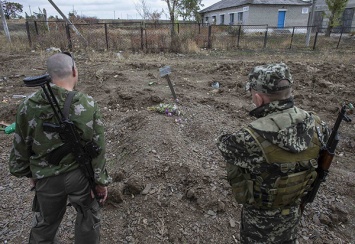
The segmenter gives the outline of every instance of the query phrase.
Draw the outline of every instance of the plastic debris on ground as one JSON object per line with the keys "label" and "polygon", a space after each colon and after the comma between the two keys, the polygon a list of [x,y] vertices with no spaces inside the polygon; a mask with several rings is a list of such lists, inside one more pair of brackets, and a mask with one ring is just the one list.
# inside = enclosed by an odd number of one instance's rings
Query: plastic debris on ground
{"label": "plastic debris on ground", "polygon": [[14,132],[15,130],[15,126],[16,126],[15,122],[11,124],[8,124],[2,121],[0,123],[0,129],[2,132],[3,130],[5,134],[10,134]]}

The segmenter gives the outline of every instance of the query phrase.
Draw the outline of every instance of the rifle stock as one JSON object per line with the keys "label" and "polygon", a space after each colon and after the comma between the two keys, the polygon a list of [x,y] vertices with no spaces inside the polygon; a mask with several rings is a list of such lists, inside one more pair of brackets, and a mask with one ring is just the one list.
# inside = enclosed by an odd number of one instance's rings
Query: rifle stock
{"label": "rifle stock", "polygon": [[351,120],[346,114],[346,105],[343,105],[339,113],[331,133],[327,141],[326,145],[322,147],[319,153],[318,160],[318,166],[316,170],[317,176],[311,187],[311,190],[302,198],[300,207],[302,212],[303,212],[305,205],[314,201],[316,195],[320,187],[321,183],[325,181],[329,171],[330,166],[334,157],[336,148],[339,141],[338,131],[342,121],[350,122]]}

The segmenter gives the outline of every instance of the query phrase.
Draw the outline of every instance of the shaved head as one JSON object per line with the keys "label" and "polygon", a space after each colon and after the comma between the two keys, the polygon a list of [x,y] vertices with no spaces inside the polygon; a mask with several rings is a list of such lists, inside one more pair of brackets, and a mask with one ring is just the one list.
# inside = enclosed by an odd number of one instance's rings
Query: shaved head
{"label": "shaved head", "polygon": [[72,69],[73,61],[71,57],[67,55],[62,53],[58,53],[51,56],[47,61],[47,70],[48,74],[53,78],[51,79],[64,79],[71,75],[72,73]]}

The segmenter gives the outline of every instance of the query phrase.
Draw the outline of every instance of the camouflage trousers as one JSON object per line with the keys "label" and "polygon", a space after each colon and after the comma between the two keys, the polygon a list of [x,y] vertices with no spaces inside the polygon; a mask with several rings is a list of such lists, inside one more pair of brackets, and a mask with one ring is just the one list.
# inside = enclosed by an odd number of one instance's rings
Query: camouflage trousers
{"label": "camouflage trousers", "polygon": [[100,208],[97,202],[92,199],[88,181],[79,168],[61,175],[49,177],[39,180],[36,184],[36,195],[33,206],[34,216],[32,228],[30,234],[29,244],[38,243],[56,243],[55,237],[59,226],[66,211],[67,203],[68,199],[77,212],[75,224],[75,244],[98,244],[100,241]]}
{"label": "camouflage trousers", "polygon": [[298,226],[301,216],[299,206],[294,206],[289,209],[289,211],[282,211],[281,209],[269,210],[265,210],[257,209],[251,206],[244,205],[242,210],[241,219],[241,228],[240,233],[241,239],[241,243],[246,244],[252,244],[259,243],[261,244],[296,243],[297,238]]}

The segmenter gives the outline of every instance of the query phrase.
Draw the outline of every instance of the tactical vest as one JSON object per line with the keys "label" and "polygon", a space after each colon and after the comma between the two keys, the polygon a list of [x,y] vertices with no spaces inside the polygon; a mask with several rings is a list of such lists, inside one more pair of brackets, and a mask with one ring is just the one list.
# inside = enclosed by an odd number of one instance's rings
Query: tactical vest
{"label": "tactical vest", "polygon": [[[268,209],[283,208],[297,204],[302,196],[308,192],[317,175],[315,170],[318,166],[317,159],[321,145],[316,128],[314,131],[313,137],[309,146],[306,150],[299,153],[293,153],[285,150],[269,142],[262,137],[250,126],[246,129],[255,140],[261,149],[266,160],[265,171],[259,175],[255,175],[246,170],[242,174],[243,181],[237,180],[240,182],[231,182],[233,194],[239,203],[247,203],[262,209]],[[320,125],[320,119],[313,115],[316,127]],[[263,118],[259,118],[256,123],[268,123]],[[293,110],[291,108],[288,112],[292,117]],[[297,112],[305,112],[297,109]],[[275,116],[281,115],[277,113]],[[267,119],[271,119],[269,115]]]}

